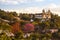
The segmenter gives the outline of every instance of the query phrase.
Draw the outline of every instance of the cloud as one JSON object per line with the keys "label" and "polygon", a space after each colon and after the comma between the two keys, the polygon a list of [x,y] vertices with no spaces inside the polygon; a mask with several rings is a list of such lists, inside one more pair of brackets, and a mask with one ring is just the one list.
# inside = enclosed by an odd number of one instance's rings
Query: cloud
{"label": "cloud", "polygon": [[37,2],[41,2],[46,0],[34,0]]}
{"label": "cloud", "polygon": [[28,13],[40,13],[41,11],[42,10],[38,7],[29,7],[24,9],[22,9],[24,10],[19,12],[22,12],[25,13],[23,12]]}
{"label": "cloud", "polygon": [[14,4],[15,5],[21,3],[28,3],[33,1],[34,2],[41,2],[45,0],[0,0],[1,3],[8,4]]}
{"label": "cloud", "polygon": [[0,0],[1,3],[8,4],[15,4],[24,3],[28,0]]}
{"label": "cloud", "polygon": [[24,8],[16,9],[3,9],[6,11],[16,11],[18,13],[40,13],[41,12],[41,8],[37,7],[26,7],[28,8]]}
{"label": "cloud", "polygon": [[[60,15],[60,5],[57,5],[53,3],[50,4],[42,7],[37,7],[39,6],[35,7],[30,7],[17,9],[14,9],[10,10],[9,8],[9,11],[16,11],[18,13],[41,13],[44,8],[47,12],[47,10],[51,10],[51,12],[56,14]],[[7,11],[7,10],[6,9],[6,11]]]}
{"label": "cloud", "polygon": [[48,0],[51,1],[55,1],[53,0]]}
{"label": "cloud", "polygon": [[43,7],[48,8],[52,9],[50,8],[56,8],[58,6],[56,4],[52,3]]}
{"label": "cloud", "polygon": [[14,5],[19,3],[17,1],[7,0],[0,0],[0,2],[7,5],[8,4],[14,4]]}
{"label": "cloud", "polygon": [[50,4],[43,7],[45,10],[49,10],[48,9],[52,11],[50,12],[54,12],[52,13],[60,15],[60,5],[57,5],[53,3]]}
{"label": "cloud", "polygon": [[16,1],[8,1],[6,2],[7,6],[9,4],[14,4],[14,5],[19,3]]}
{"label": "cloud", "polygon": [[32,7],[24,8],[21,10],[19,11],[21,12],[25,13],[23,12],[30,13],[41,13],[44,8],[47,12],[47,10],[51,10],[52,13],[57,14],[60,16],[60,5],[57,5],[53,3],[50,4],[42,7]]}

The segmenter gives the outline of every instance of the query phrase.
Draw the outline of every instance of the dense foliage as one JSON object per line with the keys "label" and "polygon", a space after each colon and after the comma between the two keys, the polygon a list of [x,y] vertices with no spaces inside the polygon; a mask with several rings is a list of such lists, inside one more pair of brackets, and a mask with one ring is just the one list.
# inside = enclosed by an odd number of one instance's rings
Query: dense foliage
{"label": "dense foliage", "polygon": [[[29,14],[21,14],[18,16],[16,12],[6,12],[0,9],[0,40],[60,40],[60,16],[56,15],[55,16],[52,12],[51,17],[51,19],[47,20],[46,20],[42,22],[41,21],[40,19],[35,19],[33,20],[35,21],[31,22],[34,26],[34,31],[26,33],[24,33],[24,30],[25,24],[30,23],[30,19],[31,19],[29,16]],[[16,17],[20,18],[20,20],[16,19]],[[13,33],[12,36],[8,36],[11,35],[9,33]],[[5,21],[3,20],[8,20],[10,22]],[[27,29],[28,31],[28,28]],[[31,29],[31,28],[30,27],[30,29]],[[7,33],[8,32],[8,35]]]}

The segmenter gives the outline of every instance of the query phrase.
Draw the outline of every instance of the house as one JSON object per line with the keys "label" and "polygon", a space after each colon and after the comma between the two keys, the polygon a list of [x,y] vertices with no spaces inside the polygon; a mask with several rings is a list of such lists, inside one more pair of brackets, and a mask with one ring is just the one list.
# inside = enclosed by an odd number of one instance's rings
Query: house
{"label": "house", "polygon": [[42,13],[36,13],[35,16],[35,18],[42,19],[43,16]]}
{"label": "house", "polygon": [[59,32],[58,31],[58,29],[50,29],[51,33]]}

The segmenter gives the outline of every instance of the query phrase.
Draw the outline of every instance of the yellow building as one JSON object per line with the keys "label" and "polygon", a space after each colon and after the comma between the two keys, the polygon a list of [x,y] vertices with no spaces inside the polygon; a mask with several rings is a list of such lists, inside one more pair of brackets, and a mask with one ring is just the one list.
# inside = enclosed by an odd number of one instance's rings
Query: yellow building
{"label": "yellow building", "polygon": [[43,14],[42,18],[46,19],[50,19],[51,17],[51,11],[49,9],[46,13],[45,10],[42,10],[42,16]]}

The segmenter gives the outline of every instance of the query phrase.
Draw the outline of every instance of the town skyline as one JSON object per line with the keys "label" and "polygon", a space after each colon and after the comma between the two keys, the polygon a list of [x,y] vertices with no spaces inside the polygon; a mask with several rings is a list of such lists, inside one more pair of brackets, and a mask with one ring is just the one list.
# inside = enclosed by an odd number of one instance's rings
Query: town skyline
{"label": "town skyline", "polygon": [[52,12],[59,15],[60,17],[60,0],[0,0],[0,9],[7,11],[16,11],[18,13],[41,13],[44,8],[45,11],[50,10],[52,11],[50,12]]}

